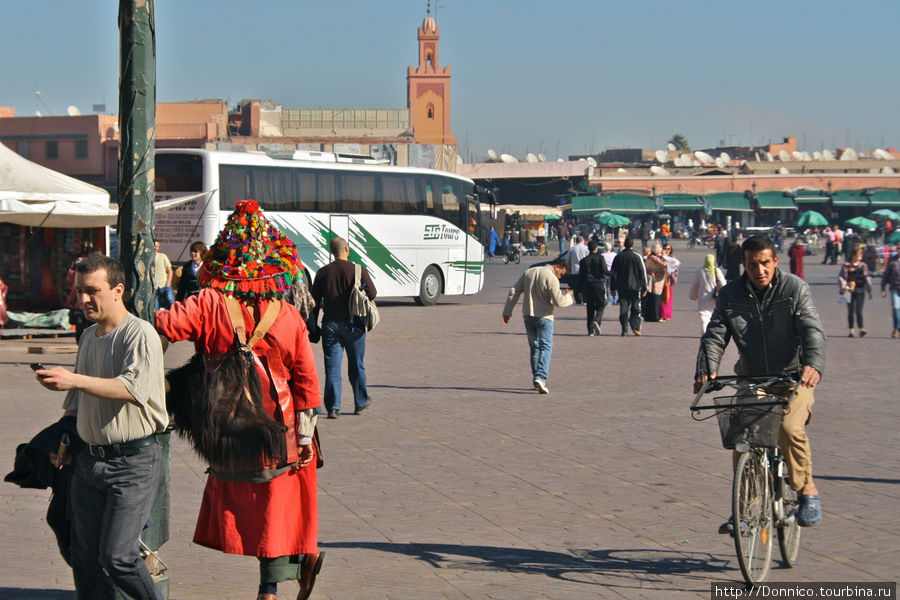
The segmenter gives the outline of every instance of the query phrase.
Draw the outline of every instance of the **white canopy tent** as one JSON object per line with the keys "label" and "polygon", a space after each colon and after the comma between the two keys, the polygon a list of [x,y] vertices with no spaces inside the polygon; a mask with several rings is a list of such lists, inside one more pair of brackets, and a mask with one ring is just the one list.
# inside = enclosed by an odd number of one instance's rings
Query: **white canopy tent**
{"label": "white canopy tent", "polygon": [[[84,228],[113,226],[117,223],[118,207],[110,206],[108,193],[104,190],[30,161],[0,143],[0,221],[24,226],[62,228]],[[206,195],[202,193],[154,203],[155,211],[165,210]]]}

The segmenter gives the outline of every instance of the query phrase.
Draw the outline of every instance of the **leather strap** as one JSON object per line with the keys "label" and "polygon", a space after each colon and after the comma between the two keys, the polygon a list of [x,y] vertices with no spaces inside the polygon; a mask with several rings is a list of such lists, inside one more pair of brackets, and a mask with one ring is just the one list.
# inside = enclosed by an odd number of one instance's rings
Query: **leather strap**
{"label": "leather strap", "polygon": [[249,340],[246,337],[246,330],[243,315],[240,308],[240,302],[234,298],[226,295],[224,299],[235,333],[240,343],[245,344],[252,348],[257,342],[263,338],[276,319],[280,309],[280,301],[274,300],[269,302],[265,312],[259,322],[256,326]]}

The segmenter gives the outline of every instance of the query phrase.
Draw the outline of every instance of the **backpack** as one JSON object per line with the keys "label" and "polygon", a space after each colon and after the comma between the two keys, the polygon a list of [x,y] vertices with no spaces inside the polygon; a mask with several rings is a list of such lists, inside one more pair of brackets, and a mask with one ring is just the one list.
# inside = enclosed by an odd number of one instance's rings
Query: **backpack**
{"label": "backpack", "polygon": [[351,326],[360,330],[369,331],[373,330],[378,323],[380,319],[377,307],[374,301],[369,299],[364,290],[364,284],[361,284],[361,266],[354,263],[354,284],[350,291],[349,302],[349,310]]}
{"label": "backpack", "polygon": [[[255,483],[268,481],[296,465],[298,454],[292,407],[278,407],[284,422],[279,422],[268,415],[264,409],[257,365],[259,359],[251,348],[265,335],[280,310],[279,301],[271,301],[248,341],[238,301],[226,296],[225,301],[235,332],[234,342],[229,351],[222,355],[206,356],[195,354],[187,364],[170,372],[167,376],[168,383],[167,404],[178,433],[188,439],[194,449],[210,466],[210,472],[219,479]],[[275,357],[267,357],[271,369]]]}

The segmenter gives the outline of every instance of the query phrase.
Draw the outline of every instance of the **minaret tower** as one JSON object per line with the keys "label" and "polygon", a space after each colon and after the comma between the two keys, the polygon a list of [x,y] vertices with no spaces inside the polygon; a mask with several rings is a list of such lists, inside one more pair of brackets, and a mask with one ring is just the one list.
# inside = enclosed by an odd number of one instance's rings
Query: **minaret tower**
{"label": "minaret tower", "polygon": [[438,60],[439,29],[436,25],[435,19],[430,16],[430,3],[427,15],[418,31],[419,64],[417,68],[408,67],[408,106],[410,113],[410,122],[416,143],[454,145],[458,142],[452,134],[450,123],[450,66],[441,69]]}

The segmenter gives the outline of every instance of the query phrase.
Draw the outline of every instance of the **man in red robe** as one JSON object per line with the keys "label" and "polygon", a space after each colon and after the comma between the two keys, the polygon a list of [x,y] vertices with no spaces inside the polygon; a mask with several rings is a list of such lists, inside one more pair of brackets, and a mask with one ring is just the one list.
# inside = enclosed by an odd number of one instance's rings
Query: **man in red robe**
{"label": "man in red robe", "polygon": [[321,405],[319,383],[305,322],[292,304],[274,301],[274,296],[287,290],[303,268],[292,242],[267,221],[252,199],[240,202],[216,242],[205,255],[199,277],[201,292],[156,313],[156,329],[170,340],[193,340],[197,352],[205,357],[225,354],[231,349],[237,334],[225,299],[226,295],[237,299],[245,332],[253,332],[271,305],[278,314],[263,336],[252,347],[254,364],[261,384],[262,404],[267,414],[297,435],[288,437],[288,465],[281,465],[280,474],[262,483],[231,479],[213,469],[207,479],[193,542],[227,553],[254,556],[260,560],[260,584],[257,600],[276,600],[278,581],[300,580],[300,600],[308,599],[325,555],[317,550],[318,527],[315,452],[312,442],[316,420],[316,408]]}

